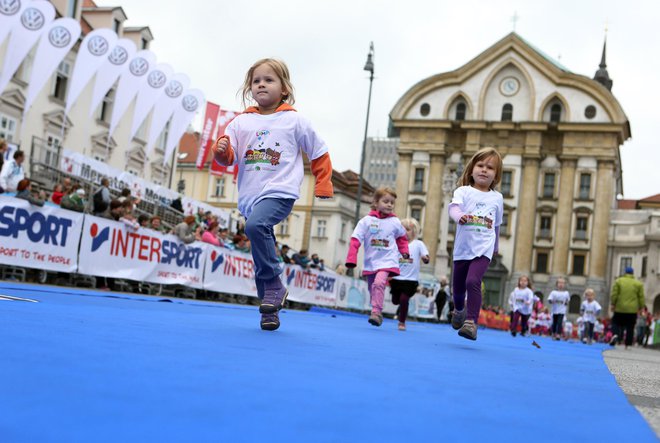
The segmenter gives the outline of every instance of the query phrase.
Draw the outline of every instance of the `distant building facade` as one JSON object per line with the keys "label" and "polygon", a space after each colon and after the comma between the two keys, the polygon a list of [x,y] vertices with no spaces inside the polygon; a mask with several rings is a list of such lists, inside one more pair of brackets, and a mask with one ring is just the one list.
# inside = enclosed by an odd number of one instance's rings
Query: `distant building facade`
{"label": "distant building facade", "polygon": [[396,176],[398,164],[398,154],[399,138],[394,138],[371,137],[367,139],[365,153],[364,176],[367,181],[375,188],[384,187],[390,187],[394,188],[396,185]]}

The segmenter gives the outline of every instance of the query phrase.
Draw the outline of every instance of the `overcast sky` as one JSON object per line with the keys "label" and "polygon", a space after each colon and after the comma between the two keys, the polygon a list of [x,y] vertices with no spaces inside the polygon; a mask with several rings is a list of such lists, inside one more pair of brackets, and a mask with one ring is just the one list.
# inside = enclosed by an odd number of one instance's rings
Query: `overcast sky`
{"label": "overcast sky", "polygon": [[660,143],[657,136],[660,125],[660,39],[657,29],[660,18],[660,2],[651,0],[628,2],[609,0],[466,1],[444,0],[369,1],[251,0],[161,0],[155,3],[142,0],[95,0],[99,6],[121,6],[128,17],[127,26],[149,26],[154,36],[151,48],[159,61],[171,64],[177,72],[185,72],[191,79],[191,86],[203,90],[206,98],[226,109],[242,110],[237,92],[250,65],[259,58],[272,56],[283,59],[289,65],[296,94],[296,108],[307,117],[329,146],[335,170],[358,170],[365,125],[369,81],[367,72],[363,71],[370,40],[375,44],[375,73],[368,136],[386,136],[389,114],[395,103],[413,85],[424,78],[460,67],[513,30],[512,16],[517,13],[516,32],[548,55],[557,59],[572,72],[592,77],[598,68],[607,23],[607,62],[614,93],[628,116],[634,136],[621,148],[624,176],[624,197],[639,199],[660,193]]}

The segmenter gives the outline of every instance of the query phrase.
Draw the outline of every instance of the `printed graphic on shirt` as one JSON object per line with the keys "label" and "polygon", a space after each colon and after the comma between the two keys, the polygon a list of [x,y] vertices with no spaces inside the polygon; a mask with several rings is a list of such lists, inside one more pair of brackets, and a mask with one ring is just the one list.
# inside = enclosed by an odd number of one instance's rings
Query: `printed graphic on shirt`
{"label": "printed graphic on shirt", "polygon": [[412,257],[408,258],[407,259],[402,256],[400,256],[399,260],[399,264],[402,266],[406,265],[405,266],[413,264],[414,261]]}
{"label": "printed graphic on shirt", "polygon": [[[273,149],[269,147],[264,148],[266,141],[270,134],[270,131],[266,130],[258,130],[256,133],[258,143],[256,147],[252,145],[248,145],[244,157],[246,166],[251,165],[256,165],[252,170],[259,170],[262,168],[258,165],[268,165],[275,166],[279,165],[282,153],[282,151],[280,150]],[[274,148],[280,148],[280,143],[275,141]]]}
{"label": "printed graphic on shirt", "polygon": [[493,222],[495,215],[488,210],[488,205],[480,202],[476,204],[475,213],[466,215],[467,219],[465,226],[471,226],[479,228],[493,229]]}
{"label": "printed graphic on shirt", "polygon": [[390,243],[388,239],[375,239],[375,238],[370,240],[370,246],[376,248],[388,248]]}

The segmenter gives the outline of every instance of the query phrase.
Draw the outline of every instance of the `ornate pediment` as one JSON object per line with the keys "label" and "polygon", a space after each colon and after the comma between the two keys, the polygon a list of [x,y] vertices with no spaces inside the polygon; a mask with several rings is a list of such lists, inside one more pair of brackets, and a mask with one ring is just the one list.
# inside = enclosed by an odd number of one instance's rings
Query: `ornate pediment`
{"label": "ornate pediment", "polygon": [[51,112],[43,114],[44,124],[45,128],[51,127],[54,129],[59,131],[64,126],[65,131],[68,131],[69,128],[73,126],[72,121],[68,118],[63,110],[56,110]]}
{"label": "ornate pediment", "polygon": [[4,105],[6,105],[21,111],[22,112],[24,108],[26,97],[20,89],[13,89],[7,91],[0,95],[0,99]]}

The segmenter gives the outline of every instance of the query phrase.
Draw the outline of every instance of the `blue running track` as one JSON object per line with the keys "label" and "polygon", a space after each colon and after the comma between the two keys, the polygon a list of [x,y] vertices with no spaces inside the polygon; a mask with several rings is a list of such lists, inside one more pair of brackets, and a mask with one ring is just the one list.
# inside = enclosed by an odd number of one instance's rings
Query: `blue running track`
{"label": "blue running track", "polygon": [[479,330],[478,342],[467,341],[446,325],[410,322],[406,333],[397,331],[395,322],[386,320],[380,329],[367,324],[366,316],[348,315],[333,311],[303,312],[289,310],[281,313],[282,327],[276,332],[261,331],[256,307],[0,282],[0,294],[34,299],[40,303],[0,300],[0,442],[418,442],[581,441],[656,442],[655,434],[619,388],[602,359],[603,345],[588,346],[535,338],[542,348],[531,346],[532,338],[513,337],[501,331]]}

